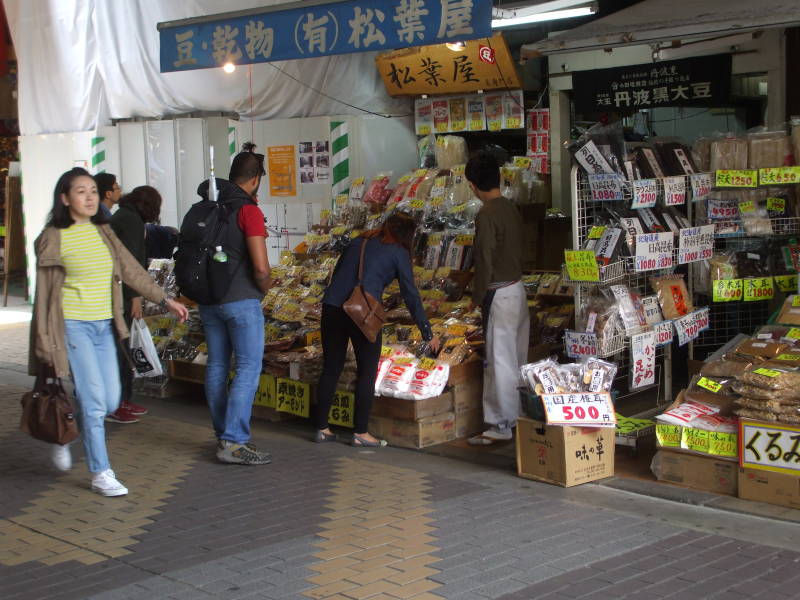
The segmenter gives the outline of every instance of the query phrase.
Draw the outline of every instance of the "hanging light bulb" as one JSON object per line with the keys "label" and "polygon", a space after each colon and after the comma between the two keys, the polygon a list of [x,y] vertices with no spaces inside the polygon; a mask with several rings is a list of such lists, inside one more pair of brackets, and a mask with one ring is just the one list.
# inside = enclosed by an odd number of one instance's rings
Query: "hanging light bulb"
{"label": "hanging light bulb", "polygon": [[465,42],[461,41],[456,41],[458,42],[454,42],[446,43],[446,47],[451,50],[456,52],[464,50],[466,46]]}
{"label": "hanging light bulb", "polygon": [[224,72],[230,74],[234,72],[236,68],[235,64],[231,63],[233,62],[227,62],[223,67]]}

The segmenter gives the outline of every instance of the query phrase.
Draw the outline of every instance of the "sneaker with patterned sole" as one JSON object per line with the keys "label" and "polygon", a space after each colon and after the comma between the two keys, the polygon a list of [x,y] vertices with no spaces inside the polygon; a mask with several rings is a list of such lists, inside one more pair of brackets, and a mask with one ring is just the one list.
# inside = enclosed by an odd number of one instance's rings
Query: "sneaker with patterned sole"
{"label": "sneaker with patterned sole", "polygon": [[148,414],[149,410],[145,407],[131,402],[123,402],[122,407],[128,410],[132,414],[136,416],[142,416]]}
{"label": "sneaker with patterned sole", "polygon": [[120,406],[115,412],[108,415],[104,418],[108,422],[112,422],[126,424],[135,423],[139,421],[138,417],[125,408],[124,406]]}
{"label": "sneaker with patterned sole", "polygon": [[231,464],[252,465],[261,465],[271,463],[271,455],[267,452],[260,451],[251,443],[240,444],[224,440],[219,440],[218,449],[216,454],[217,458],[220,462]]}

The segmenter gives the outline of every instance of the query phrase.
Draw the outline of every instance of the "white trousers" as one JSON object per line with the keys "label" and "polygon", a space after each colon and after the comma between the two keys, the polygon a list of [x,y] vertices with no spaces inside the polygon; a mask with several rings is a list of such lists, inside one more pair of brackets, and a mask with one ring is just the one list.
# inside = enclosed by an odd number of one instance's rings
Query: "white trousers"
{"label": "white trousers", "polygon": [[527,360],[530,322],[525,290],[521,281],[496,291],[489,307],[489,316],[485,331],[486,347],[486,360],[484,364],[483,402],[484,420],[486,424],[502,428],[515,426],[520,413],[520,401],[518,389],[520,379],[519,368]]}

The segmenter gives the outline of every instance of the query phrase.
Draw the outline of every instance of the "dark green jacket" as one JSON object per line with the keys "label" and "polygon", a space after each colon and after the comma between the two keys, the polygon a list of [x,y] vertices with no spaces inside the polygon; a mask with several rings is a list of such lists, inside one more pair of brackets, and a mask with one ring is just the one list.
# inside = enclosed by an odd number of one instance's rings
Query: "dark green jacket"
{"label": "dark green jacket", "polygon": [[[145,231],[145,223],[134,207],[130,206],[120,206],[112,216],[110,222],[111,227],[119,239],[126,248],[140,264],[143,268],[147,269],[146,260]],[[123,295],[125,303],[126,313],[130,310],[130,300],[139,295],[130,287],[123,285]]]}

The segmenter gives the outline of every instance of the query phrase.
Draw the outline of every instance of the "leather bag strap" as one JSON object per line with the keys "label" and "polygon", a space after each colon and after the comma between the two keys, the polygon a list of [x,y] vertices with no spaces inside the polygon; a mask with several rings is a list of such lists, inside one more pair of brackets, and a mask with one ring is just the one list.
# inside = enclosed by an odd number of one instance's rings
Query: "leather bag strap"
{"label": "leather bag strap", "polygon": [[360,254],[360,258],[358,274],[358,285],[361,286],[363,279],[363,270],[365,251],[368,240],[365,238],[363,238]]}

